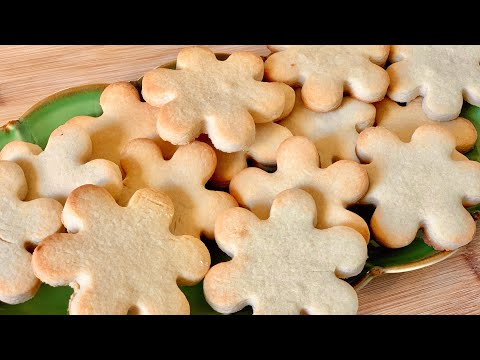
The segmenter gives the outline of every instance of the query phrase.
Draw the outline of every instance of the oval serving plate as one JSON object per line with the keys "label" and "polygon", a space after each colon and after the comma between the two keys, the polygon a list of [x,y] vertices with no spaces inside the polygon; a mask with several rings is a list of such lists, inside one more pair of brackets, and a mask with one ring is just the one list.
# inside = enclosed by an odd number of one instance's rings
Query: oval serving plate
{"label": "oval serving plate", "polygon": [[[41,101],[28,110],[20,119],[8,123],[0,129],[0,149],[9,142],[15,140],[21,140],[35,143],[44,148],[52,131],[56,128],[75,116],[82,115],[97,117],[101,115],[102,111],[99,101],[101,93],[108,84],[96,84],[77,87],[65,90],[52,95]],[[347,280],[357,291],[367,284],[371,279],[382,274],[404,272],[415,270],[434,264],[451,256],[454,252],[439,252],[424,243],[421,230],[413,243],[401,249],[388,249],[380,246],[371,238],[368,249],[369,258],[361,274]],[[16,305],[8,305],[0,302],[0,314],[67,314],[68,301],[73,291],[70,287],[59,287],[55,288],[43,284],[34,298],[22,304]],[[218,314],[207,303],[203,295],[203,282],[191,287],[181,287],[191,305],[191,314]],[[471,121],[480,135],[480,108],[465,103],[461,115]],[[212,256],[212,266],[219,262],[228,261],[229,257],[218,248],[215,241],[204,241]],[[480,161],[480,136],[473,149],[465,155],[471,160]],[[368,223],[374,208],[364,207],[354,207],[352,210],[360,214]],[[480,205],[468,209],[474,218],[480,217]],[[130,82],[140,90],[142,79]],[[251,314],[251,308],[248,307],[236,314]],[[175,68],[175,61],[161,66],[169,68]],[[227,58],[228,54],[217,54],[218,59],[223,60]]]}

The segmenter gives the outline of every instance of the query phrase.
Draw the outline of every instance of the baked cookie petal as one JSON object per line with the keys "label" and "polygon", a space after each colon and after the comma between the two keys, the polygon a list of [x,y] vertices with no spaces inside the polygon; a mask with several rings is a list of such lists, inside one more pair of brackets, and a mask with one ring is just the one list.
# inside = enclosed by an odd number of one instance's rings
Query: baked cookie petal
{"label": "baked cookie petal", "polygon": [[31,267],[31,254],[23,248],[15,244],[10,243],[0,239],[0,301],[10,304],[17,304],[25,302],[34,296],[41,283],[35,276]]}
{"label": "baked cookie petal", "polygon": [[13,162],[0,161],[0,296],[0,301],[11,304],[17,304],[28,300],[34,296],[41,283],[33,273],[31,262],[32,257],[30,253],[42,239],[62,229],[61,217],[62,205],[53,199],[38,199],[31,201],[23,201],[27,193],[26,179],[20,166]]}

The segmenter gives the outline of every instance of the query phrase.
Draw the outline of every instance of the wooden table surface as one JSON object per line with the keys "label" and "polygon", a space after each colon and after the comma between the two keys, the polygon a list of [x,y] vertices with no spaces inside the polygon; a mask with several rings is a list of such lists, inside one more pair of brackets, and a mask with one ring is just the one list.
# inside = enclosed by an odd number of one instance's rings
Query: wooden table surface
{"label": "wooden table surface", "polygon": [[[16,119],[31,106],[43,98],[53,93],[73,86],[91,83],[108,83],[139,78],[148,70],[174,59],[182,46],[0,46],[0,125],[7,121]],[[385,275],[375,279],[359,292],[360,314],[480,314],[480,242],[477,236],[472,243],[446,260],[430,267],[407,273]],[[242,46],[222,45],[209,47],[216,52],[231,52],[241,50],[249,50],[261,55],[270,53],[265,46]]]}

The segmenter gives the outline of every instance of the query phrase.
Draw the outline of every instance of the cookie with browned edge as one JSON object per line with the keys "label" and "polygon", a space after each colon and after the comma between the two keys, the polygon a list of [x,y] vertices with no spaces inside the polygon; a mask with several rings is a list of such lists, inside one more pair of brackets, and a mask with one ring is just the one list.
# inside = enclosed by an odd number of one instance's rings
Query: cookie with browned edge
{"label": "cookie with browned edge", "polygon": [[476,229],[475,222],[465,207],[480,204],[480,163],[469,160],[455,150],[456,143],[453,135],[444,128],[437,125],[423,125],[414,132],[409,143],[404,143],[393,133],[382,127],[369,128],[360,134],[357,144],[357,153],[361,160],[368,164],[364,165],[370,180],[369,190],[361,202],[374,205],[376,209],[370,223],[373,234],[378,242],[389,248],[400,248],[408,245],[414,240],[418,230],[423,229],[425,241],[438,250],[454,250],[470,242],[473,238]]}
{"label": "cookie with browned edge", "polygon": [[175,236],[168,230],[174,214],[173,203],[167,195],[152,189],[142,189],[136,192],[126,207],[120,207],[106,190],[92,185],[85,185],[72,192],[67,200],[63,213],[63,222],[69,233],[52,235],[44,240],[34,251],[32,262],[35,274],[44,282],[53,286],[64,286],[69,285],[74,288],[74,293],[70,300],[69,307],[69,314],[189,314],[189,303],[178,286],[192,285],[202,280],[210,265],[209,251],[199,239],[189,236]]}
{"label": "cookie with browned edge", "polygon": [[249,209],[262,220],[268,218],[274,198],[282,191],[293,188],[297,188],[307,191],[315,200],[317,207],[317,228],[322,229],[340,225],[351,227],[362,234],[368,243],[369,237],[369,229],[364,220],[358,215],[346,209],[347,207],[356,203],[366,194],[369,184],[367,173],[360,164],[347,160],[341,160],[324,169],[320,168],[318,152],[314,144],[305,137],[295,136],[284,141],[280,146],[277,152],[277,171],[269,173],[258,168],[248,168],[234,176],[230,184],[230,192],[237,200],[239,204]]}
{"label": "cookie with browned edge", "polygon": [[147,103],[158,108],[157,115],[157,129],[161,138],[176,145],[183,145],[193,141],[202,133],[207,134],[217,149],[228,153],[245,150],[255,141],[255,123],[268,123],[282,118],[290,112],[294,102],[294,90],[282,83],[272,83],[262,82],[264,71],[264,64],[262,58],[252,53],[238,52],[231,55],[224,61],[217,60],[215,54],[207,48],[193,47],[180,50],[177,59],[176,70],[160,68],[147,72],[142,81],[142,94]]}
{"label": "cookie with browned edge", "polygon": [[294,87],[302,87],[302,97],[307,107],[314,111],[321,112],[327,112],[335,109],[341,104],[344,93],[347,93],[361,101],[370,103],[382,100],[386,94],[389,83],[389,77],[382,67],[386,62],[389,51],[389,46],[383,45],[268,45],[269,49],[274,52],[265,62],[265,76],[267,80],[283,82]]}
{"label": "cookie with browned edge", "polygon": [[34,275],[31,264],[31,250],[44,238],[62,229],[61,215],[62,211],[62,205],[53,199],[42,198],[30,201],[23,201],[27,193],[27,183],[21,167],[12,162],[0,161],[0,301],[10,304],[16,304],[24,302],[33,297],[40,286],[40,282]]}
{"label": "cookie with browned edge", "polygon": [[362,236],[350,227],[338,226],[323,230],[316,229],[316,207],[314,199],[307,192],[297,189],[289,189],[278,194],[273,202],[269,219],[261,220],[248,210],[240,208],[229,209],[218,218],[215,226],[216,240],[220,248],[234,259],[215,265],[207,274],[204,281],[204,291],[207,302],[216,310],[223,313],[233,313],[248,305],[252,306],[254,315],[337,314],[356,314],[358,306],[357,293],[347,282],[338,279],[357,275],[363,269],[367,256],[367,246]]}

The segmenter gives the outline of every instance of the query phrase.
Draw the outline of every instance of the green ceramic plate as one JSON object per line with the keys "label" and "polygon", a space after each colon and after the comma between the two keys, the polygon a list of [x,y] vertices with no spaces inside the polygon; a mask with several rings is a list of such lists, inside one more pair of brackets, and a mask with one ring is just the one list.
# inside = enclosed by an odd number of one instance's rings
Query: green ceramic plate
{"label": "green ceramic plate", "polygon": [[[99,103],[100,95],[107,84],[95,84],[69,89],[53,95],[40,102],[25,113],[18,121],[10,122],[0,130],[0,150],[7,143],[14,140],[22,140],[38,144],[43,148],[47,143],[50,133],[56,128],[74,116],[83,115],[98,117],[103,113]],[[382,274],[409,271],[431,265],[444,259],[453,254],[453,252],[439,252],[423,243],[421,230],[413,243],[404,248],[396,250],[387,249],[380,246],[372,239],[369,245],[369,259],[362,273],[356,277],[346,280],[358,290],[374,277]],[[73,290],[68,287],[53,288],[43,284],[36,296],[25,303],[14,306],[0,303],[0,314],[67,314],[68,300]],[[195,286],[182,288],[190,303],[192,314],[217,314],[206,302],[203,295],[202,283]],[[465,104],[461,115],[473,122],[480,135],[480,108]],[[212,254],[212,265],[230,259],[227,255],[221,252],[214,241],[204,241]],[[480,161],[480,139],[475,146],[467,155],[471,160]],[[366,207],[355,207],[354,210],[364,217],[368,223],[373,209]],[[480,206],[468,209],[475,218],[480,214]],[[251,313],[251,308],[247,308],[239,313],[246,314]],[[132,83],[140,88],[142,79]],[[171,62],[164,67],[174,68],[175,64]],[[218,58],[225,58],[225,55],[219,55]]]}

